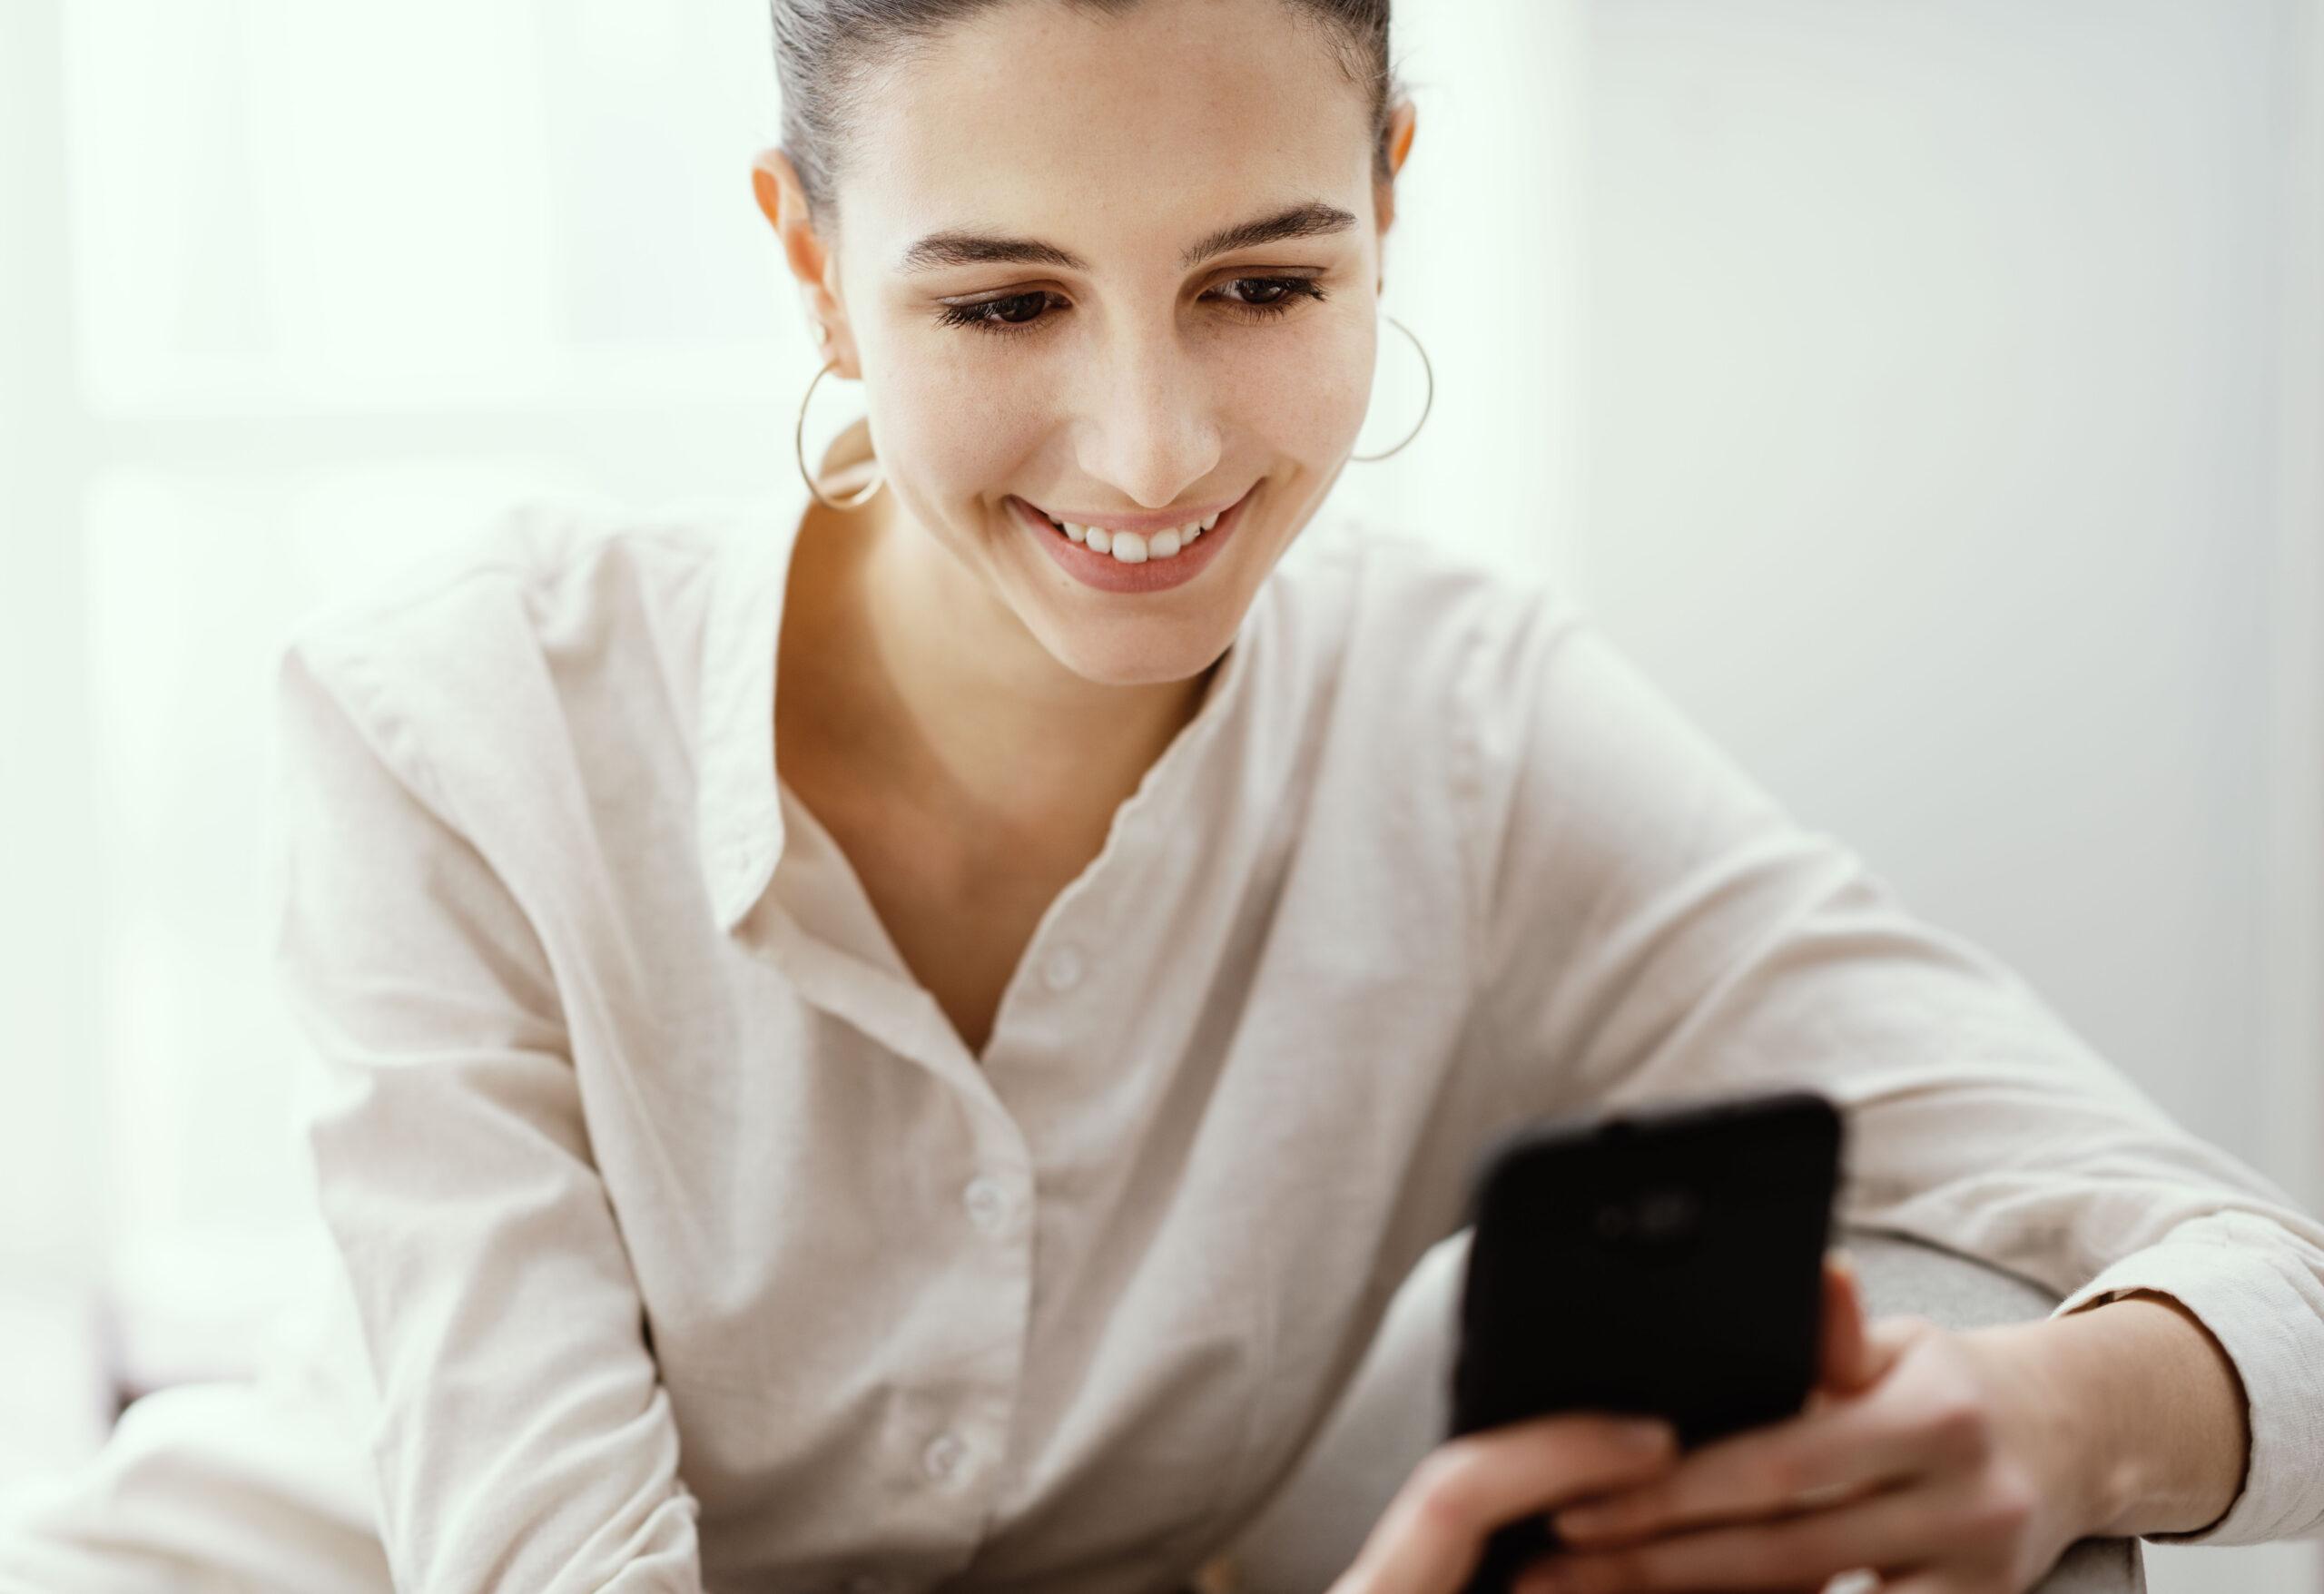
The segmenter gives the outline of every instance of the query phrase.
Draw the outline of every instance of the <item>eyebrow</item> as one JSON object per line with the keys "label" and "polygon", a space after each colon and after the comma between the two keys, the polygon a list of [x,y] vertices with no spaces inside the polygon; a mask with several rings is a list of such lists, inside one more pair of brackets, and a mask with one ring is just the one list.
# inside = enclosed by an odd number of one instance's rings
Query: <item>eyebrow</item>
{"label": "eyebrow", "polygon": [[[1086,273],[1092,269],[1078,255],[1041,240],[950,231],[926,235],[902,253],[897,270],[906,273],[961,265],[1003,262],[1045,265]],[[1355,227],[1358,219],[1352,212],[1312,199],[1275,212],[1217,230],[1194,242],[1180,255],[1181,269],[1189,269],[1218,254],[1282,240],[1336,233]]]}

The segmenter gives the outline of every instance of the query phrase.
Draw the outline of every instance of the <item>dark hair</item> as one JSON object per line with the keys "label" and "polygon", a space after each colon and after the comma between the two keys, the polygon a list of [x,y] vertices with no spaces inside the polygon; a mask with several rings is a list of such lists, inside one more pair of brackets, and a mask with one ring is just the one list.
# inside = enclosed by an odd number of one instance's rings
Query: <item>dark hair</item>
{"label": "dark hair", "polygon": [[[890,74],[931,45],[950,26],[1002,0],[770,0],[781,103],[783,148],[797,172],[811,219],[828,243],[836,234],[835,194],[856,112]],[[1334,53],[1351,84],[1369,86],[1374,182],[1384,185],[1394,176],[1387,142],[1391,112],[1405,93],[1390,62],[1390,0],[1280,0],[1295,20],[1309,25]],[[1079,11],[1116,17],[1136,9],[1142,0],[1055,0]]]}

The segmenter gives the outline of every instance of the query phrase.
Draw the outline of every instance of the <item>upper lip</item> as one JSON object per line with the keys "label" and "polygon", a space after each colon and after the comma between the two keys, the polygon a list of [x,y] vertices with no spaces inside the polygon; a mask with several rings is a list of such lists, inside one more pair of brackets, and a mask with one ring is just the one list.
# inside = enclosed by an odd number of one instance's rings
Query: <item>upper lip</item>
{"label": "upper lip", "polygon": [[1240,501],[1240,497],[1211,506],[1158,512],[1107,512],[1088,514],[1054,509],[1020,498],[1039,513],[1059,522],[1097,526],[1110,531],[1125,531],[1146,534],[1183,527],[1221,514]]}

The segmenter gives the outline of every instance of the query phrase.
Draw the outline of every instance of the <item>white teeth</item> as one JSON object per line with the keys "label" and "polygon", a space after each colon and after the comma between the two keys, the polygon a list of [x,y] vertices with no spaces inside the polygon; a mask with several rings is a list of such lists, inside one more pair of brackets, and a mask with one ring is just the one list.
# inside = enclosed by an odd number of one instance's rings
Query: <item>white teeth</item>
{"label": "white teeth", "polygon": [[1106,528],[1049,519],[1049,523],[1073,542],[1083,544],[1096,553],[1109,554],[1126,564],[1177,556],[1214,526],[1225,511],[1216,512],[1199,522],[1150,535],[1125,532],[1108,532]]}

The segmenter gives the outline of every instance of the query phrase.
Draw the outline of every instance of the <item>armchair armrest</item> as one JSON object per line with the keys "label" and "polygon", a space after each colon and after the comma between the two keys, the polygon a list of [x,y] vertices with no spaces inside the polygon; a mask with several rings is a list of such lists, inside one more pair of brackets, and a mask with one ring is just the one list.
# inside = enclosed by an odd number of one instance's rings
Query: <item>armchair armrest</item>
{"label": "armchair armrest", "polygon": [[[1402,1285],[1351,1383],[1309,1450],[1228,1550],[1238,1594],[1319,1594],[1350,1564],[1362,1542],[1413,1467],[1440,1439],[1448,1417],[1445,1383],[1454,1311],[1471,1233],[1465,1228],[1426,1253]],[[2024,1279],[1917,1239],[1870,1229],[1848,1228],[1838,1240],[1856,1263],[1868,1309],[1876,1316],[1912,1313],[1955,1329],[2044,1317],[2057,1299]],[[2037,1594],[2142,1594],[2146,1587],[2141,1542],[2134,1539],[2084,1540],[2073,1546],[2040,1586]]]}

